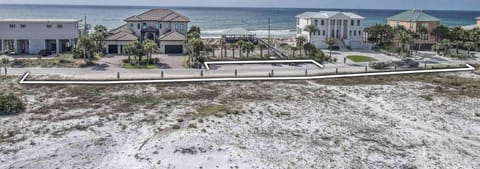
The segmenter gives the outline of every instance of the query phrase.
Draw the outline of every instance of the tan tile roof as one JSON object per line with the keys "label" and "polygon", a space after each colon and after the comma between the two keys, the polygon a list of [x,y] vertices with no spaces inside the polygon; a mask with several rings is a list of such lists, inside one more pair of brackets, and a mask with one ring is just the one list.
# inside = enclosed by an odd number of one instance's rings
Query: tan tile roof
{"label": "tan tile roof", "polygon": [[185,41],[186,39],[186,37],[182,34],[178,32],[174,31],[172,31],[170,32],[165,34],[160,37],[159,40],[164,41]]}
{"label": "tan tile roof", "polygon": [[178,22],[190,22],[189,18],[169,9],[152,9],[150,10],[145,12],[141,14],[132,16],[124,20],[127,21],[159,21]]}
{"label": "tan tile roof", "polygon": [[134,35],[134,33],[130,30],[128,28],[126,24],[110,31],[105,39],[107,41],[133,41],[138,40],[138,37]]}

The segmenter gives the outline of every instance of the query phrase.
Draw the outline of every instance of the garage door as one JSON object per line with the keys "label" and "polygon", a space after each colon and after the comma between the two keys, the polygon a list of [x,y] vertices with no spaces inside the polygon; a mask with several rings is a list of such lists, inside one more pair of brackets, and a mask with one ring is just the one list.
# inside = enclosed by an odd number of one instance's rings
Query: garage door
{"label": "garage door", "polygon": [[165,53],[168,54],[182,54],[183,52],[183,45],[165,45]]}
{"label": "garage door", "polygon": [[118,52],[118,46],[116,45],[109,45],[108,48],[108,53],[111,54],[117,54]]}

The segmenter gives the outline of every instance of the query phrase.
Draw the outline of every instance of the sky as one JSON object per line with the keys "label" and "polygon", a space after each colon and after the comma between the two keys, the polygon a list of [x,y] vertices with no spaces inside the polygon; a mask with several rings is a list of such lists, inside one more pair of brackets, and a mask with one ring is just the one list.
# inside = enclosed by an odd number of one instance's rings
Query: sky
{"label": "sky", "polygon": [[304,8],[338,8],[361,9],[411,9],[458,10],[471,10],[480,11],[480,0],[0,0],[0,4],[44,4],[67,5],[110,5],[133,6],[162,6],[177,7],[187,6],[230,7],[271,7]]}

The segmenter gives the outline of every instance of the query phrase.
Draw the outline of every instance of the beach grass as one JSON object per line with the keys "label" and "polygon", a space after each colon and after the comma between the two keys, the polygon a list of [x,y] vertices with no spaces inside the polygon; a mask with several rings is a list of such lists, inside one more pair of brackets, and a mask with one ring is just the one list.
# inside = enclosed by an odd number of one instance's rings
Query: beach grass
{"label": "beach grass", "polygon": [[348,58],[348,59],[353,61],[356,62],[368,62],[377,61],[377,59],[371,57],[360,55],[351,55],[346,57]]}

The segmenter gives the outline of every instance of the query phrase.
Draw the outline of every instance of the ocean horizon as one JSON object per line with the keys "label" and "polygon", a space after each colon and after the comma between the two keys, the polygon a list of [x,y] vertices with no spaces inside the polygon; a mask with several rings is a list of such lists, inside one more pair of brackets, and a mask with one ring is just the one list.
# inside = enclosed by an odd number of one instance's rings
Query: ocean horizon
{"label": "ocean horizon", "polygon": [[[324,10],[353,12],[365,17],[364,25],[383,24],[387,23],[387,18],[405,10],[406,9],[343,9],[321,8],[280,8],[248,7],[179,7],[157,6],[114,6],[92,5],[28,5],[6,4],[0,4],[0,18],[46,18],[63,19],[67,18],[76,19],[83,19],[86,15],[88,24],[95,25],[103,25],[110,29],[115,28],[124,24],[124,19],[130,16],[138,14],[153,8],[168,8],[176,11],[190,18],[191,21],[189,26],[199,26],[202,30],[202,36],[216,36],[221,32],[229,28],[240,27],[246,28],[259,36],[266,36],[268,28],[268,18],[271,18],[272,27],[271,36],[288,37],[295,35],[296,23],[296,15],[308,11],[319,11]],[[431,10],[424,10],[429,14],[441,19],[441,23],[451,27],[475,24],[475,17],[480,16],[480,11]]]}

